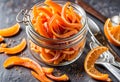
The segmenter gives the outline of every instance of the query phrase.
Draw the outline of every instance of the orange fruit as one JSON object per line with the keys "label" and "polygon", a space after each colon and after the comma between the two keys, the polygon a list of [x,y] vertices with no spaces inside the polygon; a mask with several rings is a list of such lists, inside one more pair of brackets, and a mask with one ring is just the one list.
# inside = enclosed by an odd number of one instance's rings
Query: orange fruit
{"label": "orange fruit", "polygon": [[12,36],[18,33],[20,29],[20,25],[21,24],[17,23],[16,24],[10,27],[2,29],[0,29],[0,36],[6,37],[11,36]]}
{"label": "orange fruit", "polygon": [[112,79],[110,79],[108,74],[105,74],[100,72],[96,69],[94,65],[95,65],[95,62],[99,57],[102,53],[108,50],[108,48],[103,46],[98,46],[100,47],[97,47],[90,51],[87,55],[85,59],[84,65],[85,71],[86,71],[88,75],[97,80],[105,81],[109,81]]}
{"label": "orange fruit", "polygon": [[120,46],[120,25],[112,26],[112,24],[109,18],[108,18],[106,22],[105,23],[104,28],[104,32],[106,37],[109,41],[111,43],[116,46]]}

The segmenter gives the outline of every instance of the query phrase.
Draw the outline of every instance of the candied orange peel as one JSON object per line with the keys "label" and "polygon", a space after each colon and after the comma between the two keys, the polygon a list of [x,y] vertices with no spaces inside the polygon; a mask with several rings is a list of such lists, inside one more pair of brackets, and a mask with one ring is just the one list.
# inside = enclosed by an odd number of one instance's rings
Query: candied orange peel
{"label": "candied orange peel", "polygon": [[77,31],[80,31],[82,27],[81,19],[82,17],[75,11],[71,5],[70,1],[69,3],[68,1],[67,3],[63,5],[63,7],[59,4],[51,0],[45,0],[45,2],[44,3],[48,6],[36,6],[36,4],[33,8],[32,12],[33,16],[32,23],[34,27],[35,30],[41,35],[48,38],[53,38],[54,35],[57,38],[64,38],[69,37],[77,33],[79,32]]}
{"label": "candied orange peel", "polygon": [[16,23],[16,24],[10,27],[2,29],[0,29],[0,36],[7,37],[12,36],[18,33],[20,29],[20,27],[19,23]]}
{"label": "candied orange peel", "polygon": [[31,59],[29,58],[15,56],[11,56],[13,57],[9,57],[4,63],[3,66],[6,68],[13,67],[11,66],[17,65],[26,67],[32,69],[31,74],[37,79],[42,82],[52,82],[52,80],[59,81],[68,81],[69,79],[69,77],[65,74],[62,75],[57,77],[53,75],[52,74],[54,70],[53,68],[43,67],[42,67],[37,63]]}
{"label": "candied orange peel", "polygon": [[4,39],[1,35],[0,37],[0,41],[1,43]]}
{"label": "candied orange peel", "polygon": [[31,50],[32,50],[38,53],[42,59],[45,63],[57,65],[61,63],[63,62],[61,61],[70,61],[74,59],[75,59],[79,52],[78,50],[81,48],[83,48],[84,44],[84,40],[81,40],[83,41],[79,44],[71,48],[58,51],[59,50],[52,50],[43,48],[38,46],[31,41],[28,42],[30,42],[30,46]]}
{"label": "candied orange peel", "polygon": [[16,54],[20,52],[25,49],[25,48],[27,44],[25,39],[22,39],[21,43],[20,43],[17,45],[13,47],[9,48],[0,47],[0,51],[1,53],[4,52],[6,54]]}

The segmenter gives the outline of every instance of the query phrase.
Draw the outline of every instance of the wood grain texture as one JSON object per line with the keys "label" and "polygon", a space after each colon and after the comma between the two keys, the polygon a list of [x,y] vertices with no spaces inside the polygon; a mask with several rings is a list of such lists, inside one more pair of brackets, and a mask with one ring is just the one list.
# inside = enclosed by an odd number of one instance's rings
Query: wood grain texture
{"label": "wood grain texture", "polygon": [[[0,0],[0,29],[3,28],[8,27],[16,23],[16,22],[15,18],[17,14],[21,9],[25,8],[29,9],[30,8],[36,3],[40,1],[41,0]],[[55,73],[58,72],[62,73],[66,73],[70,78],[70,82],[100,82],[91,78],[85,73],[83,65],[84,61],[84,59],[86,55],[89,50],[90,49],[88,45],[89,45],[89,39],[88,37],[87,42],[84,51],[84,52],[80,58],[75,62],[69,65],[61,67],[55,67]],[[10,69],[4,69],[3,64],[3,63],[9,56],[5,54],[1,53],[0,56],[0,82],[40,82],[37,80],[30,74],[30,70],[23,67],[16,66]],[[86,2],[93,6],[96,10],[100,10],[104,15],[109,17],[110,16],[114,13],[118,13],[120,8],[119,5],[120,1],[118,0],[110,0],[86,0]],[[9,45],[9,47],[17,44],[21,41],[23,37],[25,37],[27,38],[25,31],[25,25],[23,24],[21,24],[21,31],[16,36],[8,38],[5,38],[5,43],[6,41]],[[24,51],[18,54],[18,56],[27,57],[28,57],[34,60],[43,66],[47,66],[39,62],[33,57],[29,51],[28,46]],[[109,72],[104,68],[100,66],[96,66],[96,68],[105,73],[109,73],[110,77],[112,78],[113,82],[117,82],[117,81],[111,73]],[[93,17],[88,14],[88,16],[94,20],[100,27],[103,27],[103,23],[102,23]],[[120,52],[120,48],[114,47],[116,46],[111,45],[114,50],[119,54]],[[112,5],[113,11],[110,11],[111,7]],[[102,6],[102,2],[106,6]],[[74,0],[69,0],[72,1],[74,2]],[[109,11],[109,13],[108,15],[108,12],[106,12]],[[109,5],[108,3],[109,1]],[[114,2],[112,3],[110,2]],[[116,5],[117,3],[117,7]],[[105,9],[103,8],[105,7]]]}
{"label": "wood grain texture", "polygon": [[92,15],[102,22],[104,23],[107,19],[107,17],[106,17],[96,10],[86,2],[82,0],[76,0],[76,3],[82,7],[86,12]]}

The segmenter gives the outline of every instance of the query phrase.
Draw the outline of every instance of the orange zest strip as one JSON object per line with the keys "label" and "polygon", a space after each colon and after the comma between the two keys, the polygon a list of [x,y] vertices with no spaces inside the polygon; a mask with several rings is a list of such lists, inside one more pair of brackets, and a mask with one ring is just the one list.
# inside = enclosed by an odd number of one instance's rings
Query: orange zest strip
{"label": "orange zest strip", "polygon": [[66,54],[74,54],[76,52],[74,50],[70,51],[65,50],[67,51],[65,51],[64,49],[63,53]]}
{"label": "orange zest strip", "polygon": [[32,15],[33,13],[34,19],[38,18],[36,17],[40,15],[39,14],[37,10],[37,6],[35,6],[37,5],[33,6]]}
{"label": "orange zest strip", "polygon": [[37,23],[36,21],[35,27],[40,35],[41,35],[48,38],[49,36],[47,34],[46,30],[43,25],[41,21],[41,17],[39,15],[37,18]]}
{"label": "orange zest strip", "polygon": [[[66,30],[76,30],[74,28],[70,27],[66,27],[67,25],[66,26],[62,26],[62,24],[59,24],[62,22],[58,21],[57,20],[57,24],[62,28]],[[63,22],[63,24],[64,24],[64,23]]]}
{"label": "orange zest strip", "polygon": [[1,43],[4,39],[1,35],[0,37],[0,41]]}
{"label": "orange zest strip", "polygon": [[[37,79],[42,82],[45,82],[43,78],[39,76],[36,72],[32,71],[31,70],[31,74]],[[47,81],[50,82],[52,81]]]}
{"label": "orange zest strip", "polygon": [[6,37],[15,35],[16,34],[19,32],[20,27],[19,23],[16,23],[16,24],[10,27],[2,29],[0,29],[0,36]]}
{"label": "orange zest strip", "polygon": [[66,55],[67,54],[62,54],[58,59],[54,61],[55,66],[56,65],[63,61],[65,59]]}
{"label": "orange zest strip", "polygon": [[73,30],[69,32],[62,34],[61,35],[56,33],[53,29],[52,27],[51,29],[52,33],[59,38],[66,38],[71,36],[77,33],[78,31],[77,30]]}
{"label": "orange zest strip", "polygon": [[56,60],[60,57],[60,53],[56,52],[57,53],[53,56],[55,57],[50,57],[50,54],[45,53],[45,51],[42,47],[42,51],[40,55],[42,59],[46,62],[51,63]]}
{"label": "orange zest strip", "polygon": [[[68,26],[76,28],[79,30],[82,26],[82,24],[80,23],[69,23],[66,19],[66,15],[65,17],[67,9],[67,8],[70,4],[70,2],[67,2],[63,7],[62,9],[61,16],[63,20]],[[71,20],[72,20],[72,19],[71,18]]]}
{"label": "orange zest strip", "polygon": [[27,44],[25,39],[24,39],[21,41],[22,42],[17,45],[13,47],[9,48],[1,48],[0,46],[0,52],[3,52],[7,54],[16,54],[20,52],[25,49],[26,45]]}
{"label": "orange zest strip", "polygon": [[37,79],[41,82],[53,82],[49,79],[45,80],[43,79],[45,78],[35,72],[33,71],[31,71],[31,74]]}
{"label": "orange zest strip", "polygon": [[51,74],[46,74],[48,77],[56,81],[68,81],[69,79],[69,77],[65,74],[62,75],[57,77],[53,75],[50,73]]}
{"label": "orange zest strip", "polygon": [[75,23],[77,19],[76,14],[74,12],[72,7],[70,6],[68,10],[67,12],[66,10],[67,15],[66,13],[66,20],[72,22],[70,23]]}
{"label": "orange zest strip", "polygon": [[54,70],[54,68],[42,67],[42,69],[46,75],[47,74],[52,73]]}
{"label": "orange zest strip", "polygon": [[9,57],[8,60],[7,58],[3,65],[5,68],[8,68],[15,65],[19,65],[33,69],[34,71],[40,74],[41,72],[41,75],[44,75],[44,73],[40,65],[38,64],[34,61],[28,58],[26,58],[15,56],[11,56],[13,57]]}
{"label": "orange zest strip", "polygon": [[[5,68],[8,68],[15,65],[20,65],[20,66],[23,66],[31,69],[34,70],[35,72],[32,72],[32,75],[35,76],[35,74],[39,74],[40,77],[39,77],[40,81],[42,81],[42,82],[51,82],[52,81],[45,76],[45,73],[43,71],[41,67],[38,63],[36,63],[36,62],[28,58],[23,58],[23,57],[13,56],[7,59],[4,63],[3,65]],[[36,72],[36,73],[35,73]]]}
{"label": "orange zest strip", "polygon": [[52,17],[53,14],[48,10],[47,9],[42,7],[38,7],[38,11],[42,13],[43,11],[46,15],[47,13],[47,16]]}
{"label": "orange zest strip", "polygon": [[53,31],[53,26],[56,26],[54,24],[57,18],[59,18],[57,14],[56,14],[51,18],[51,22],[50,20],[49,25],[51,27],[49,27],[52,33],[56,36],[60,38],[65,38],[77,33],[78,32],[75,28],[75,30],[71,30],[71,31],[60,35],[60,34],[55,33],[54,29]]}
{"label": "orange zest strip", "polygon": [[54,10],[54,15],[56,13],[60,14],[62,10],[62,7],[58,4],[54,2],[51,0],[45,0],[45,2],[44,3],[49,6],[53,8]]}
{"label": "orange zest strip", "polygon": [[77,52],[76,50],[74,54],[67,54],[68,58],[66,59],[69,61],[74,59],[74,57],[75,59],[78,54],[78,50]]}

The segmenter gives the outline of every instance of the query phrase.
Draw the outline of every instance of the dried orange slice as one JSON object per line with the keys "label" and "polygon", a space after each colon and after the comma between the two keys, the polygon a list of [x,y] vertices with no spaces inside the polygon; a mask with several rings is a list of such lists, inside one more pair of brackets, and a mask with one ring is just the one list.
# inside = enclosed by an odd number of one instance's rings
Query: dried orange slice
{"label": "dried orange slice", "polygon": [[4,39],[1,35],[0,37],[0,41],[1,43]]}
{"label": "dried orange slice", "polygon": [[114,26],[112,26],[112,24],[109,18],[108,18],[106,22],[105,21],[104,30],[105,35],[110,42],[114,45],[116,46],[120,46],[120,25]]}
{"label": "dried orange slice", "polygon": [[9,48],[4,48],[0,47],[0,52],[3,52],[7,54],[15,54],[21,52],[26,46],[26,40],[24,39],[21,41],[22,42],[17,45],[13,47]]}
{"label": "dried orange slice", "polygon": [[5,37],[12,36],[18,33],[18,32],[20,28],[20,27],[19,23],[16,23],[16,24],[10,27],[2,29],[0,29],[0,35]]}
{"label": "dried orange slice", "polygon": [[93,78],[98,80],[105,81],[110,81],[109,75],[108,74],[104,74],[100,72],[95,68],[94,64],[95,62],[102,53],[108,50],[108,48],[103,46],[98,46],[100,47],[97,47],[90,51],[87,55],[85,59],[84,66],[85,70],[87,73],[89,75]]}

